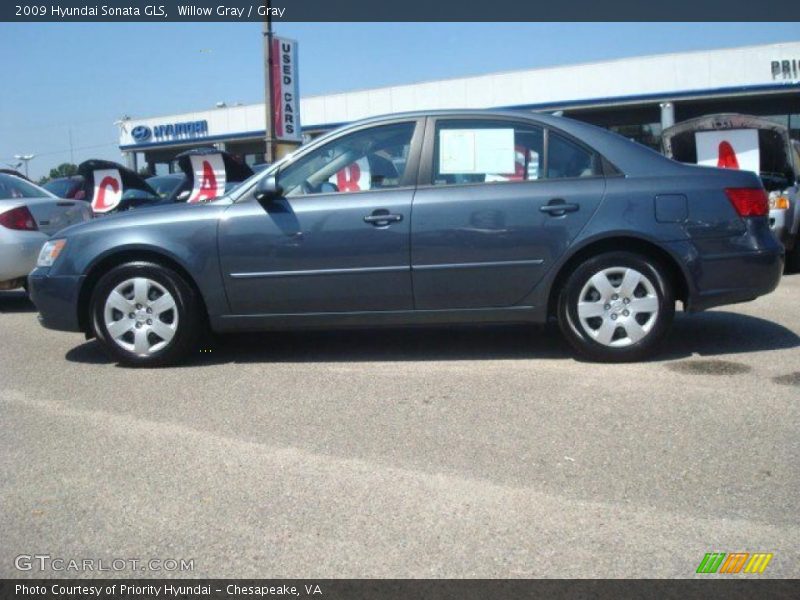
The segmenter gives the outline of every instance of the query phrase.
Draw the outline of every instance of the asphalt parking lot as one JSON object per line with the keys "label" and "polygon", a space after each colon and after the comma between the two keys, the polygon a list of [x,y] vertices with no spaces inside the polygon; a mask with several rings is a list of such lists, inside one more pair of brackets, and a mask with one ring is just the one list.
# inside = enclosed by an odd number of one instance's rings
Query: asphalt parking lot
{"label": "asphalt parking lot", "polygon": [[[194,571],[178,576],[259,577],[690,577],[706,552],[767,551],[775,554],[763,577],[800,577],[800,437],[800,275],[786,276],[775,293],[757,301],[678,319],[664,354],[648,363],[601,366],[575,361],[551,329],[520,327],[272,334],[222,338],[181,368],[133,371],[112,365],[93,340],[40,328],[33,308],[19,292],[0,292],[0,404],[3,416],[0,437],[0,577],[80,575],[76,573],[17,571],[13,561],[19,554],[47,554],[68,559],[194,559]],[[160,577],[168,573],[147,571],[135,575]]]}

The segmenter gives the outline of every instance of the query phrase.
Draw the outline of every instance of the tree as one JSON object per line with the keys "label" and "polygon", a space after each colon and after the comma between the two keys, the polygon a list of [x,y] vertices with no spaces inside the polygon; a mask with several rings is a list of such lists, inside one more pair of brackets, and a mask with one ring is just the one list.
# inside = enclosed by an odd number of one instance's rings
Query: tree
{"label": "tree", "polygon": [[75,175],[78,173],[78,169],[77,165],[70,163],[62,163],[55,168],[51,169],[48,177],[50,179],[54,179],[62,177],[67,177]]}

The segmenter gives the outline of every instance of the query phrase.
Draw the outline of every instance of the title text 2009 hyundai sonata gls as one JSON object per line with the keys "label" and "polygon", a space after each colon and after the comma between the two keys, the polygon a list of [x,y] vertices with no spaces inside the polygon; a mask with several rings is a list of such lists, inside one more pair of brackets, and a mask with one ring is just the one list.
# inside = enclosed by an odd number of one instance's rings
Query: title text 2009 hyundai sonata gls
{"label": "title text 2009 hyundai sonata gls", "polygon": [[205,326],[217,332],[292,328],[494,322],[541,322],[556,316],[566,339],[583,355],[601,361],[637,360],[649,354],[667,334],[678,299],[691,311],[755,298],[776,288],[783,266],[783,249],[768,230],[767,196],[754,173],[682,165],[608,131],[561,117],[512,112],[446,111],[374,118],[348,126],[319,139],[245,183],[225,198],[205,205],[178,205],[119,215],[68,228],[46,244],[28,283],[45,327],[94,334],[118,361],[132,365],[170,364],[191,349]]}

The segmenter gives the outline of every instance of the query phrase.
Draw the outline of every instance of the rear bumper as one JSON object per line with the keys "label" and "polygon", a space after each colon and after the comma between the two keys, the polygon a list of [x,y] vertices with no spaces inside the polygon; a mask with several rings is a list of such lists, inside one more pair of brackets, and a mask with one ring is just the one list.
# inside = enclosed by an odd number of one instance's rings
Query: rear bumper
{"label": "rear bumper", "polygon": [[703,255],[698,253],[694,245],[688,244],[683,249],[683,254],[692,256],[687,262],[691,278],[688,302],[686,307],[687,311],[701,311],[717,306],[750,301],[773,291],[779,284],[784,268],[785,252],[780,243],[773,239],[771,244],[756,250],[742,251],[720,254]]}
{"label": "rear bumper", "polygon": [[30,297],[39,312],[39,321],[44,327],[56,330],[77,332],[81,331],[78,315],[78,298],[83,278],[82,276],[49,276],[49,269],[36,268],[28,277],[29,291]]}
{"label": "rear bumper", "polygon": [[48,237],[40,232],[30,231],[20,231],[3,229],[0,233],[0,282],[15,280],[21,277],[26,277],[35,266],[40,249]]}
{"label": "rear bumper", "polygon": [[785,247],[790,240],[790,229],[789,225],[791,216],[787,210],[783,209],[774,209],[769,211],[769,223],[770,229],[777,239],[779,240]]}

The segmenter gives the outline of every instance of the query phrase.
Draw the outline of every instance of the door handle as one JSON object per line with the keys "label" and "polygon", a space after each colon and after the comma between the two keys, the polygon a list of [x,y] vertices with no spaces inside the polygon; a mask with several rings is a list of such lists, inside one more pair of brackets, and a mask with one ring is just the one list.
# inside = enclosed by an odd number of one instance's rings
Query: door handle
{"label": "door handle", "polygon": [[389,213],[389,211],[385,209],[377,209],[371,214],[366,216],[363,218],[364,222],[371,224],[377,227],[383,227],[395,222],[400,222],[403,218],[403,214],[395,214]]}
{"label": "door handle", "polygon": [[74,202],[66,202],[62,201],[56,203],[56,206],[61,207],[70,207],[74,206]]}
{"label": "door handle", "polygon": [[564,199],[558,198],[550,200],[547,204],[540,207],[540,211],[548,214],[552,216],[563,216],[565,213],[579,211],[580,205],[573,203],[567,203]]}

